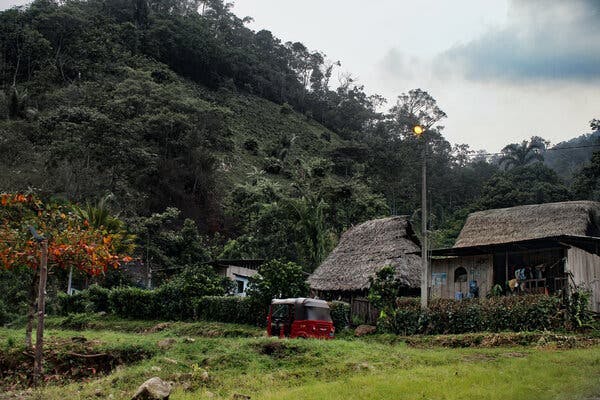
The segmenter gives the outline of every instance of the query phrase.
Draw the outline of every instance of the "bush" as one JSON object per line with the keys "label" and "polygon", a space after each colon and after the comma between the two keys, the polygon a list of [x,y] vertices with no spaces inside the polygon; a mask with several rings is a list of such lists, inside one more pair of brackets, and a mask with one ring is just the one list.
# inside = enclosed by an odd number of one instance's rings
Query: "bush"
{"label": "bush", "polygon": [[283,169],[283,165],[282,161],[274,157],[266,157],[264,161],[263,170],[268,173],[271,174],[276,175],[280,173],[281,173],[282,169]]}
{"label": "bush", "polygon": [[5,324],[9,322],[12,319],[12,315],[8,312],[8,308],[5,303],[1,300],[0,301],[0,326]]}
{"label": "bush", "polygon": [[280,108],[280,113],[284,115],[289,115],[293,113],[293,111],[294,111],[292,106],[286,102],[287,103],[283,103]]}
{"label": "bush", "polygon": [[378,322],[379,331],[406,335],[417,334],[454,334],[484,331],[528,331],[552,329],[560,327],[563,321],[561,317],[560,302],[559,298],[542,295],[526,295],[528,296],[496,297],[488,299],[469,299],[460,301],[445,299],[432,300],[428,310],[424,312],[420,311],[418,299],[399,299],[394,310],[382,313]]}
{"label": "bush", "polygon": [[131,287],[125,288],[118,288],[111,290],[108,298],[110,311],[118,316],[125,318],[140,319],[158,319],[161,317],[157,314],[156,299],[157,297],[154,291],[147,290]]}
{"label": "bush", "polygon": [[93,319],[90,314],[80,313],[75,314],[69,314],[64,320],[61,324],[61,328],[71,329],[76,330],[83,330],[87,328],[90,323]]}
{"label": "bush", "polygon": [[194,308],[195,312],[195,319],[231,323],[261,325],[265,324],[267,310],[252,298],[233,296],[206,296],[196,300]]}
{"label": "bush", "polygon": [[308,294],[309,289],[304,272],[301,266],[292,262],[286,262],[279,260],[272,260],[263,264],[259,267],[258,274],[250,278],[250,285],[247,294],[264,308],[266,308],[271,304],[271,300],[275,298],[288,298],[303,297]]}
{"label": "bush", "polygon": [[345,302],[339,301],[330,301],[329,306],[331,311],[331,315],[336,331],[340,331],[344,329],[350,325],[350,317],[351,311],[350,304]]}
{"label": "bush", "polygon": [[95,284],[93,284],[86,290],[81,293],[85,293],[89,302],[93,304],[91,311],[94,312],[109,312],[109,298],[110,290]]}
{"label": "bush", "polygon": [[244,149],[255,155],[258,154],[258,150],[259,146],[258,142],[254,139],[247,139],[243,144]]}
{"label": "bush", "polygon": [[217,276],[210,267],[199,265],[186,267],[181,273],[154,291],[155,297],[157,301],[156,306],[156,311],[161,319],[176,320],[188,320],[194,318],[194,302],[199,298],[206,296],[218,296],[226,294],[226,288],[230,283],[230,279]]}
{"label": "bush", "polygon": [[77,292],[71,295],[61,292],[58,293],[56,297],[56,304],[54,308],[56,313],[60,315],[66,315],[78,313],[85,313],[93,308],[93,304],[89,300],[84,290],[81,292]]}
{"label": "bush", "polygon": [[64,315],[80,313],[107,312],[109,311],[109,299],[110,290],[94,284],[85,290],[76,292],[71,295],[62,292],[57,294],[55,309],[55,312],[60,315]]}

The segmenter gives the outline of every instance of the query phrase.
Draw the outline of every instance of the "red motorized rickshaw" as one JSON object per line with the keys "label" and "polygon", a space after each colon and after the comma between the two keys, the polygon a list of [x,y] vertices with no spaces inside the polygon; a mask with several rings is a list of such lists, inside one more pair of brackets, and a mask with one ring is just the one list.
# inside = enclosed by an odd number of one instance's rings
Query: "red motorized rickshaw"
{"label": "red motorized rickshaw", "polygon": [[269,336],[275,336],[293,338],[307,338],[332,339],[335,333],[335,329],[331,318],[329,306],[326,301],[307,298],[293,298],[289,299],[276,299],[272,300],[267,319],[267,332]]}

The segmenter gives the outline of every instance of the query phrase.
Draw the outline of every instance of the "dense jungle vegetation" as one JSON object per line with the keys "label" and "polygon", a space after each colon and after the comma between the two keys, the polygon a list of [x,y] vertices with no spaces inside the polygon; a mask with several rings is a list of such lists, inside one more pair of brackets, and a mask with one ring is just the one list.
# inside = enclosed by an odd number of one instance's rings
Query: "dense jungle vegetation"
{"label": "dense jungle vegetation", "polygon": [[428,161],[432,236],[437,246],[451,246],[468,212],[480,209],[576,199],[600,199],[600,155],[591,156],[598,139],[600,124],[594,119],[588,135],[557,145],[572,148],[561,152],[536,135],[523,143],[507,145],[499,156],[472,151],[467,145],[452,145],[443,137],[443,107],[423,89],[414,89],[388,102],[380,96],[370,94],[349,75],[340,75],[340,64],[298,42],[283,42],[266,30],[252,31],[223,0],[105,0],[68,1],[36,0],[28,6],[0,12],[0,192],[32,192],[49,201],[86,205],[90,215],[100,215],[99,225],[108,226],[111,218],[125,222],[112,225],[135,239],[138,257],[166,276],[182,267],[196,265],[213,258],[277,258],[294,261],[310,272],[331,251],[343,229],[369,219],[395,214],[408,214],[418,219],[422,139],[414,136],[410,128],[417,123],[427,125]]}

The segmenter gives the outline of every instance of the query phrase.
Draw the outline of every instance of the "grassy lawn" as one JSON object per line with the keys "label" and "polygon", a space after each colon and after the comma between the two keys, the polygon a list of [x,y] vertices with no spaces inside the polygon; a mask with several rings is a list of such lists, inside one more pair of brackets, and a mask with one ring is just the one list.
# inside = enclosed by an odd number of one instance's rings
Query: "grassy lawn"
{"label": "grassy lawn", "polygon": [[[557,349],[554,345],[481,348],[410,347],[401,341],[390,342],[383,337],[361,340],[350,337],[331,341],[269,339],[262,336],[262,331],[251,327],[213,323],[173,323],[156,327],[157,323],[105,319],[92,325],[93,330],[78,331],[59,328],[69,324],[60,319],[52,319],[47,334],[49,351],[64,364],[71,359],[61,357],[63,353],[76,354],[84,349],[92,353],[117,354],[122,361],[132,354],[142,354],[144,359],[131,358],[131,362],[105,373],[99,372],[75,381],[51,380],[44,389],[34,392],[8,386],[6,378],[0,392],[0,398],[86,399],[97,398],[129,399],[139,384],[154,375],[175,383],[172,399],[197,399],[201,398],[230,399],[236,393],[248,395],[255,399],[481,399],[594,399],[600,397],[600,345],[579,349]],[[1,328],[0,333],[0,350],[4,356],[22,353],[23,330]],[[65,350],[65,345],[74,340],[85,343],[79,350]],[[75,365],[70,371],[78,371]]]}

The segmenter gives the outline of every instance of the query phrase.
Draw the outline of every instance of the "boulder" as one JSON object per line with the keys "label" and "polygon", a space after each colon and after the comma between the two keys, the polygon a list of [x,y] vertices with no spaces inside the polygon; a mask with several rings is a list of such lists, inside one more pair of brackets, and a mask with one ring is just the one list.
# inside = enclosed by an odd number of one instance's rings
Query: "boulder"
{"label": "boulder", "polygon": [[375,333],[377,329],[376,326],[368,325],[359,325],[355,330],[355,336],[359,337]]}
{"label": "boulder", "polygon": [[132,400],[168,400],[172,389],[171,385],[158,377],[153,377],[143,383],[138,389],[132,398]]}

